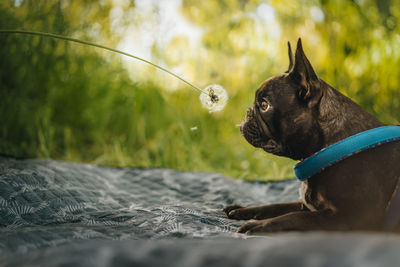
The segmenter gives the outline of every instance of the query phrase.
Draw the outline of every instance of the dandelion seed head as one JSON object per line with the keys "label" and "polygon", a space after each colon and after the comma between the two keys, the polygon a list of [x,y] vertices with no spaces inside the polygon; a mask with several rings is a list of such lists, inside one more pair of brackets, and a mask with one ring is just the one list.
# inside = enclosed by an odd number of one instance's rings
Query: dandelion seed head
{"label": "dandelion seed head", "polygon": [[228,96],[226,91],[222,86],[215,84],[213,84],[208,86],[204,89],[205,93],[201,93],[200,96],[200,100],[203,106],[209,110],[209,112],[214,112],[221,111],[225,106],[227,102]]}

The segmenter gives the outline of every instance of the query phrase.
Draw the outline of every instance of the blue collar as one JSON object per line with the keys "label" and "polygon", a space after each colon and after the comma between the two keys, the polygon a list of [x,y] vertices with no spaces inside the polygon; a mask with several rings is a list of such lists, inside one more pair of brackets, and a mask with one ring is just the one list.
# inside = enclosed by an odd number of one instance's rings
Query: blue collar
{"label": "blue collar", "polygon": [[321,150],[294,166],[294,171],[297,178],[301,181],[305,180],[316,174],[321,172],[328,167],[362,151],[378,146],[382,144],[395,141],[400,139],[400,126],[384,126],[361,132],[331,145]]}

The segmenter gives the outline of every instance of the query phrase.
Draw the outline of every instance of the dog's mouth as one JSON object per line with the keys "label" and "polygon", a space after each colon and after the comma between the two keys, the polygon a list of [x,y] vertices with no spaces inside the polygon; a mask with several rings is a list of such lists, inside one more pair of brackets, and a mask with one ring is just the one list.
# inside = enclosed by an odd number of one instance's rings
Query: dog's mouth
{"label": "dog's mouth", "polygon": [[241,124],[240,129],[242,134],[247,141],[253,146],[257,148],[261,148],[266,152],[275,154],[279,155],[281,150],[279,145],[271,136],[270,131],[268,126],[262,119],[260,115],[255,112],[253,107],[247,110],[247,113],[245,118]]}

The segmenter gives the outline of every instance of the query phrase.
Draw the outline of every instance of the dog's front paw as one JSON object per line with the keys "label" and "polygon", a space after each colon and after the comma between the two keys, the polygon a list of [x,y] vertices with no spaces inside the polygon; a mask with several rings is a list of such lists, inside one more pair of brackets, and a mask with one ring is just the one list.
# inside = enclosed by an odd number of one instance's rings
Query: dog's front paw
{"label": "dog's front paw", "polygon": [[271,220],[265,219],[267,220],[262,220],[258,221],[250,222],[243,225],[238,229],[238,233],[244,233],[248,235],[258,234],[262,233],[273,232],[274,230],[272,226],[271,228]]}
{"label": "dog's front paw", "polygon": [[234,219],[229,215],[232,211],[243,208],[242,206],[234,204],[234,205],[229,206],[223,209],[223,212],[229,217],[227,218]]}
{"label": "dog's front paw", "polygon": [[247,208],[237,205],[233,205],[228,207],[223,210],[230,219],[242,220],[259,219],[260,208],[258,207],[245,207]]}

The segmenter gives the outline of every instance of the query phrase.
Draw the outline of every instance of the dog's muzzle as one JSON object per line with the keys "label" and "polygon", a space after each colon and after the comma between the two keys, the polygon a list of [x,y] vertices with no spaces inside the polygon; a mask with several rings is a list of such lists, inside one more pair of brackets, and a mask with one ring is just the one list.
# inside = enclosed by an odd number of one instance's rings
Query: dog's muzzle
{"label": "dog's muzzle", "polygon": [[256,116],[254,112],[254,107],[247,109],[247,113],[245,118],[241,124],[240,129],[241,132],[245,139],[253,146],[258,148],[263,146],[268,139],[267,137],[259,127],[256,120]]}
{"label": "dog's muzzle", "polygon": [[267,124],[263,120],[260,114],[256,114],[254,107],[247,109],[247,114],[244,120],[241,125],[240,129],[242,134],[247,141],[253,146],[257,148],[262,148],[266,152],[281,156],[286,154],[285,153],[289,155],[282,145],[276,141],[271,137],[271,134]]}

